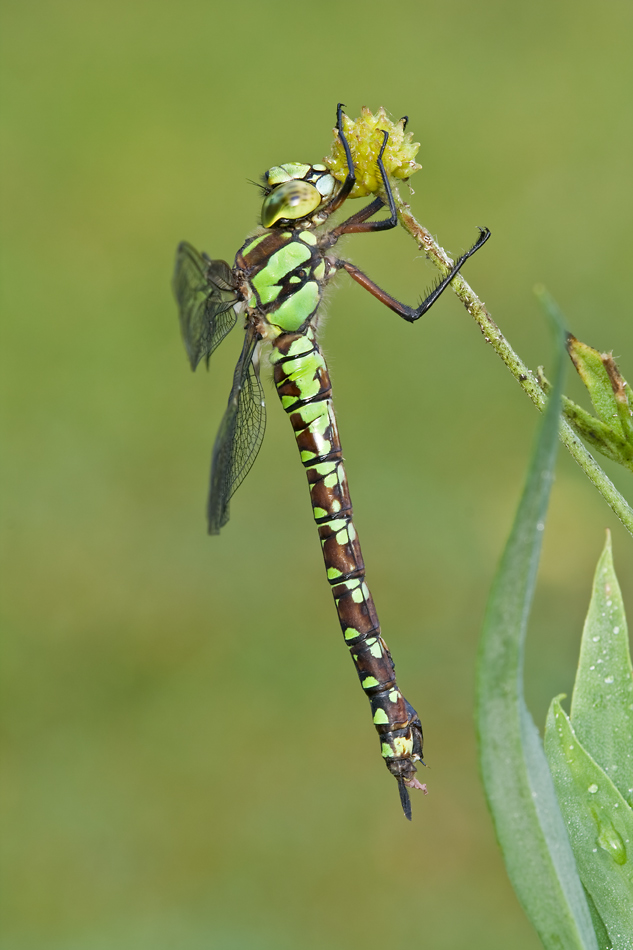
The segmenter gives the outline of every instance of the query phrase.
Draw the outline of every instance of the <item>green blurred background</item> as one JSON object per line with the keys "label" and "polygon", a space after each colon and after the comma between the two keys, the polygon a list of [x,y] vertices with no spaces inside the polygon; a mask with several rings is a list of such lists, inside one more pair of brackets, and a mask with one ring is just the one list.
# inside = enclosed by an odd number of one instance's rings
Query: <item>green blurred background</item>
{"label": "green blurred background", "polygon": [[[413,211],[447,249],[458,254],[486,224],[494,236],[465,272],[515,347],[532,366],[550,361],[550,341],[531,286],[541,280],[558,299],[575,334],[600,349],[613,349],[625,376],[633,377],[633,323],[630,318],[632,7],[626,0],[419,3],[396,8],[372,0],[317,4],[143,0],[8,2],[4,4],[4,268],[7,473],[4,492],[4,693],[7,729],[4,946],[9,950],[343,950],[391,945],[492,950],[539,947],[505,877],[478,778],[472,713],[474,655],[487,592],[517,501],[538,416],[450,292],[418,326],[409,326],[344,277],[330,297],[323,341],[331,366],[348,470],[371,585],[402,686],[421,714],[426,736],[428,798],[416,797],[412,826],[404,820],[336,621],[294,439],[268,379],[269,429],[257,464],[233,501],[232,521],[219,539],[205,535],[204,508],[211,444],[226,401],[240,344],[238,332],[216,353],[210,373],[188,371],[169,285],[175,243],[184,238],[228,261],[256,222],[261,199],[249,181],[282,160],[319,161],[328,149],[338,99],[356,116],[362,104],[409,116],[424,168],[414,179]],[[570,690],[592,572],[609,525],[625,599],[633,613],[633,541],[562,450],[530,635],[526,692],[539,725],[552,694]],[[400,299],[414,303],[435,276],[406,233],[350,238],[345,253]],[[620,488],[631,495],[631,479],[607,466]],[[570,372],[567,391],[582,399]]]}

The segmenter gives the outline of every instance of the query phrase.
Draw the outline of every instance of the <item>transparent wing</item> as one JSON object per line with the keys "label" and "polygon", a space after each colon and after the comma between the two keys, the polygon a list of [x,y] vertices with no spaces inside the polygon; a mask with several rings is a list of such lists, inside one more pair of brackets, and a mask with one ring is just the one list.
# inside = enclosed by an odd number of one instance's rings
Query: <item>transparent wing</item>
{"label": "transparent wing", "polygon": [[[200,255],[188,242],[181,242],[177,250],[172,286],[178,304],[181,330],[182,335],[191,365],[194,370],[202,358],[207,360],[238,320],[233,306],[237,299],[234,292],[232,272],[228,264],[220,260],[211,260],[206,254]],[[233,294],[228,300],[227,293]]]}
{"label": "transparent wing", "polygon": [[260,449],[264,434],[266,417],[263,389],[260,381],[258,361],[254,356],[259,338],[253,329],[248,328],[241,355],[235,370],[233,384],[226,411],[219,429],[213,449],[211,477],[208,504],[208,529],[210,534],[218,534],[229,518],[229,501],[251,468]]}

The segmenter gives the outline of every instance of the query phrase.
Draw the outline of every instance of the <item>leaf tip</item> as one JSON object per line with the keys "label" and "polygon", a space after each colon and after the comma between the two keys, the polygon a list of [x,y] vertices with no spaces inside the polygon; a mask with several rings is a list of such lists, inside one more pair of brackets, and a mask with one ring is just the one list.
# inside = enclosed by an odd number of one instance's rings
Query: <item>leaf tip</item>
{"label": "leaf tip", "polygon": [[599,568],[606,572],[614,573],[613,555],[612,546],[612,538],[610,528],[605,528],[605,541],[599,561]]}

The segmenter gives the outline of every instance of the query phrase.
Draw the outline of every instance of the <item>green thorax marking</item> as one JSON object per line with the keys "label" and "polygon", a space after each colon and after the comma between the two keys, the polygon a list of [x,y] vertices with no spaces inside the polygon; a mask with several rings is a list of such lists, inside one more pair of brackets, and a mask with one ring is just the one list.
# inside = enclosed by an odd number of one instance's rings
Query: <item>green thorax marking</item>
{"label": "green thorax marking", "polygon": [[251,282],[257,292],[263,305],[273,302],[278,296],[281,291],[282,287],[280,282],[291,275],[297,268],[311,257],[311,250],[302,242],[294,241],[279,250],[270,257],[266,266],[253,277]]}
{"label": "green thorax marking", "polygon": [[318,246],[318,238],[312,230],[282,231],[272,229],[247,241],[236,257],[236,266],[240,268],[253,289],[258,311],[264,313],[268,322],[283,332],[296,332],[316,314],[321,298],[321,287],[325,277],[326,267]]}

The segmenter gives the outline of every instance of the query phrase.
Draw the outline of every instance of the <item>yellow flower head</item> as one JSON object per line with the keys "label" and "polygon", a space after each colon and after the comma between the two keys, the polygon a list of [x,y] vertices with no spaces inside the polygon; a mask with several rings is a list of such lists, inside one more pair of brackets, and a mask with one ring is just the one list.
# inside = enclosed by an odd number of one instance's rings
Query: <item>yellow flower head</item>
{"label": "yellow flower head", "polygon": [[[343,113],[343,130],[350,146],[356,174],[356,183],[351,193],[350,198],[362,197],[372,194],[380,194],[381,182],[377,159],[384,138],[382,130],[389,132],[389,137],[383,157],[383,162],[388,176],[405,181],[422,166],[414,160],[421,144],[412,142],[413,134],[404,131],[405,120],[401,119],[395,123],[388,117],[382,106],[375,115],[366,107],[362,107],[360,117],[354,121]],[[323,160],[331,173],[338,181],[343,182],[347,174],[347,163],[343,147],[335,128],[331,154]]]}

